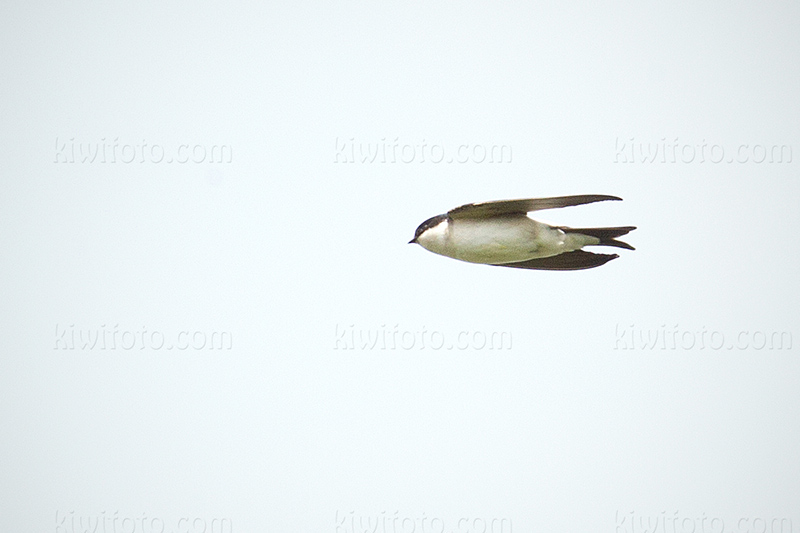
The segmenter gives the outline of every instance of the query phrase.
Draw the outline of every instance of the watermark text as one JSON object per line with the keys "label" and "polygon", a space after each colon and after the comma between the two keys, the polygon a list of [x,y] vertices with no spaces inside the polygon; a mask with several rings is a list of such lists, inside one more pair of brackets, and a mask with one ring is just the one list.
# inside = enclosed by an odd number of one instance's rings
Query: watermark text
{"label": "watermark text", "polygon": [[144,512],[139,515],[126,516],[118,511],[110,512],[103,511],[95,515],[87,515],[77,514],[73,511],[65,512],[57,510],[55,517],[55,533],[233,533],[231,518],[190,517],[186,516],[175,519],[167,519],[155,516],[150,516]]}
{"label": "watermark text", "polygon": [[66,325],[57,323],[55,327],[55,337],[54,350],[90,351],[141,350],[170,350],[175,349],[180,351],[191,350],[232,350],[233,337],[231,331],[184,330],[166,333],[160,330],[143,326],[139,329],[120,329],[119,324],[110,325],[102,324],[97,327],[76,327],[75,323]]}
{"label": "watermark text", "polygon": [[334,163],[387,164],[433,163],[438,164],[443,162],[464,164],[471,163],[512,163],[513,148],[509,145],[461,144],[456,147],[447,147],[441,143],[430,143],[424,139],[419,142],[401,142],[398,136],[393,139],[382,138],[378,141],[370,142],[357,141],[353,136],[347,139],[336,137],[335,144]]}
{"label": "watermark text", "polygon": [[354,324],[345,325],[335,324],[334,350],[384,351],[437,350],[512,350],[512,333],[508,331],[465,330],[446,332],[436,329],[429,329],[425,326],[415,329],[401,329],[399,323],[391,327],[383,324],[379,327],[358,327]]}
{"label": "watermark text", "polygon": [[419,515],[403,514],[398,511],[391,512],[383,511],[370,515],[358,514],[354,511],[344,512],[337,510],[335,520],[335,533],[442,533],[446,532],[451,533],[512,533],[512,523],[510,518],[482,517],[461,517],[448,520],[437,516],[429,516],[424,512]]}
{"label": "watermark text", "polygon": [[790,330],[742,330],[735,332],[725,332],[703,326],[698,328],[685,328],[678,324],[644,327],[635,324],[621,325],[617,323],[615,327],[614,350],[680,350],[684,351],[699,350],[762,350],[791,350],[793,345],[793,336]]}
{"label": "watermark text", "polygon": [[725,519],[720,516],[710,516],[704,512],[699,514],[683,513],[677,510],[671,513],[662,510],[660,514],[649,515],[638,513],[634,511],[624,512],[617,510],[615,514],[615,526],[614,533],[764,533],[790,533],[800,531],[797,526],[798,522],[786,517],[767,517],[747,516]]}
{"label": "watermark text", "polygon": [[621,140],[618,136],[615,140],[614,163],[670,164],[681,163],[685,164],[700,163],[720,164],[718,163],[758,164],[769,163],[788,164],[793,162],[793,149],[791,145],[781,144],[750,143],[729,147],[714,143],[710,143],[703,139],[698,143],[682,141],[677,137],[668,141],[665,136],[658,141],[638,141],[633,137]]}
{"label": "watermark text", "polygon": [[116,164],[149,163],[153,164],[164,163],[193,164],[208,163],[227,164],[232,163],[233,147],[227,144],[216,144],[212,145],[183,143],[175,145],[167,145],[160,143],[151,143],[144,139],[139,143],[121,143],[118,136],[109,141],[105,138],[93,141],[76,141],[74,136],[67,139],[56,137],[54,163],[80,164]]}

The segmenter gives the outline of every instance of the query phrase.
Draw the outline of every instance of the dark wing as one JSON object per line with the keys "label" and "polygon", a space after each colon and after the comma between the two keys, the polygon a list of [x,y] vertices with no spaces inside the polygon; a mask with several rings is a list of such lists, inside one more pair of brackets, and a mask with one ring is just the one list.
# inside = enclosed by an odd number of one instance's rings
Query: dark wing
{"label": "dark wing", "polygon": [[608,200],[623,200],[619,197],[607,195],[578,195],[574,196],[495,201],[467,204],[453,209],[447,213],[452,219],[465,218],[480,218],[500,215],[523,214],[533,211],[579,205]]}
{"label": "dark wing", "polygon": [[597,254],[580,250],[568,252],[554,256],[518,262],[493,265],[497,266],[528,269],[551,270],[576,270],[592,268],[600,266],[613,259],[620,257],[616,254]]}

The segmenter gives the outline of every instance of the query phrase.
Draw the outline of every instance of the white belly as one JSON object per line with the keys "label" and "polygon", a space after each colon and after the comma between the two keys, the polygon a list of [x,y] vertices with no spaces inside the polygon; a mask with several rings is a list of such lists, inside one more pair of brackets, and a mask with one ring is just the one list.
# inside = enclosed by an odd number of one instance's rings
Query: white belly
{"label": "white belly", "polygon": [[572,233],[568,234],[563,231],[531,219],[526,216],[511,216],[485,219],[459,219],[450,221],[443,239],[423,245],[431,251],[457,259],[470,262],[493,264],[507,263],[552,256],[579,249],[586,244],[595,244],[600,241],[596,238]]}

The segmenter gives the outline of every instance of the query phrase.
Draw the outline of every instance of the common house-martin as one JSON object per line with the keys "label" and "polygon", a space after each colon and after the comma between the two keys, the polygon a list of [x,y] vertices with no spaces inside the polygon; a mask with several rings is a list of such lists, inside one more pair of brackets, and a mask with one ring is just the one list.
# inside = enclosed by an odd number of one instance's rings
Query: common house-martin
{"label": "common house-martin", "polygon": [[545,224],[528,217],[528,212],[613,200],[620,201],[619,197],[607,195],[578,195],[574,196],[496,201],[468,204],[453,209],[446,213],[428,219],[417,228],[411,243],[415,243],[432,252],[467,262],[517,268],[547,270],[578,270],[596,267],[620,256],[616,254],[600,254],[581,250],[586,246],[608,246],[635,250],[631,245],[615,239],[634,230],[635,226],[590,228],[574,228]]}

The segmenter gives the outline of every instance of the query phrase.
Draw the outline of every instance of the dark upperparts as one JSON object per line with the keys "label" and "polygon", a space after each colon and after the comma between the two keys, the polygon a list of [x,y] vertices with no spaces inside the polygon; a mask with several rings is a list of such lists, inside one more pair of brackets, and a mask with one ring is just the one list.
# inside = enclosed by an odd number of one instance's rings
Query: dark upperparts
{"label": "dark upperparts", "polygon": [[427,230],[431,228],[436,226],[448,218],[448,214],[442,214],[430,218],[425,221],[421,224],[417,228],[413,239],[408,243],[416,243],[421,234]]}

